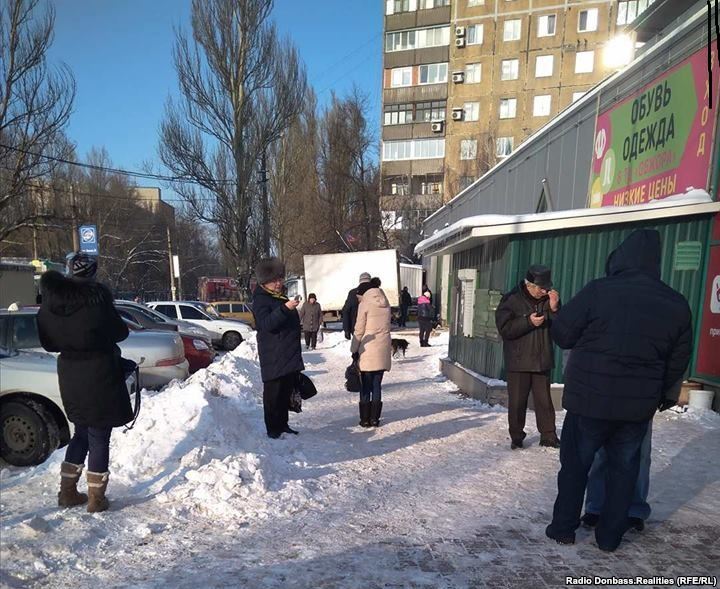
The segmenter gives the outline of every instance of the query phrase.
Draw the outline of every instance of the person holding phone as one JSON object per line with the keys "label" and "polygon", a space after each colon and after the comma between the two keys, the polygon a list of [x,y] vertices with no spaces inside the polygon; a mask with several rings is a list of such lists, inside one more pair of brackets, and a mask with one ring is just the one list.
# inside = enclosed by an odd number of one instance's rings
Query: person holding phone
{"label": "person holding phone", "polygon": [[258,285],[254,293],[252,309],[256,324],[258,352],[263,383],[263,406],[267,436],[277,440],[283,433],[298,434],[288,424],[288,412],[290,397],[298,381],[299,374],[304,368],[300,341],[301,331],[301,323],[297,308],[301,297],[290,299],[283,293],[285,270],[283,262],[276,258],[270,258],[259,261],[255,271]]}
{"label": "person holding phone", "polygon": [[532,390],[537,426],[541,436],[540,446],[558,448],[560,443],[556,433],[555,412],[550,394],[550,373],[554,364],[552,340],[550,334],[550,326],[560,308],[560,298],[551,281],[551,269],[541,265],[531,265],[528,269],[524,280],[510,292],[504,295],[496,311],[496,325],[502,339],[509,399],[508,416],[511,449],[522,449],[526,434],[524,430],[529,395]]}

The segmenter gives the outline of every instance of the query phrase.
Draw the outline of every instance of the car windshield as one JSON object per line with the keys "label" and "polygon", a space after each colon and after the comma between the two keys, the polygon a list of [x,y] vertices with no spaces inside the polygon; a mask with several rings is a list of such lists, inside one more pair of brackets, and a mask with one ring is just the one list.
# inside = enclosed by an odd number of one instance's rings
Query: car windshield
{"label": "car windshield", "polygon": [[205,305],[207,306],[203,306],[203,310],[213,318],[216,319],[220,319],[221,317],[215,308],[211,305]]}

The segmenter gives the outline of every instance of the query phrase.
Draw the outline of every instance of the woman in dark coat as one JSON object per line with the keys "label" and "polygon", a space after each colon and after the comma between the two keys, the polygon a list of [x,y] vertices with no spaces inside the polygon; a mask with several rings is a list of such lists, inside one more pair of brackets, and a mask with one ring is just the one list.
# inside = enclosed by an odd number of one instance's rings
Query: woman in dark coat
{"label": "woman in dark coat", "polygon": [[256,269],[257,286],[254,293],[252,311],[255,318],[261,374],[264,384],[263,401],[266,430],[269,437],[276,439],[281,437],[283,433],[298,434],[288,426],[288,409],[291,394],[298,380],[298,373],[304,369],[300,340],[301,334],[300,318],[297,309],[299,300],[289,300],[283,293],[285,270],[284,264],[275,257],[260,261]]}
{"label": "woman in dark coat", "polygon": [[[58,379],[63,405],[68,418],[74,425],[74,434],[68,445],[64,461],[61,466],[61,489],[58,495],[58,503],[62,508],[88,503],[87,512],[105,511],[109,506],[105,493],[108,484],[109,446],[112,429],[132,420],[133,415],[118,343],[128,337],[128,329],[114,307],[112,294],[105,286],[95,281],[97,266],[95,258],[79,252],[69,261],[69,269],[72,276],[67,277],[55,271],[46,272],[41,278],[42,305],[37,317],[40,340],[45,350],[58,353]],[[86,457],[88,457],[88,495],[77,492],[77,483],[81,475]]]}
{"label": "woman in dark coat", "polygon": [[301,324],[305,339],[306,349],[315,350],[317,342],[317,335],[322,323],[322,310],[320,305],[317,301],[317,296],[313,293],[308,294],[308,301],[301,307],[299,312]]}

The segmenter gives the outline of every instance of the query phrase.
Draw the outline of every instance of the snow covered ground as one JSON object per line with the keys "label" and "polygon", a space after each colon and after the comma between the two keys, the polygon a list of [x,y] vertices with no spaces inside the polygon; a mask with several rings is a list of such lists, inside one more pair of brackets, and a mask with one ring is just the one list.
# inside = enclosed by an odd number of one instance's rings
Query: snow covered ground
{"label": "snow covered ground", "polygon": [[146,396],[136,428],[125,433],[115,429],[111,453],[110,512],[90,515],[81,508],[61,510],[55,506],[62,449],[44,464],[32,469],[5,468],[0,471],[0,585],[4,587],[363,587],[561,587],[567,575],[720,574],[720,417],[711,412],[667,413],[656,416],[650,501],[655,509],[644,534],[629,534],[617,554],[600,553],[588,532],[580,531],[576,546],[559,546],[543,537],[555,494],[558,451],[540,448],[532,414],[528,416],[530,449],[510,452],[505,412],[456,395],[454,386],[438,373],[438,359],[447,352],[447,335],[432,338],[433,348],[419,349],[413,332],[407,358],[397,360],[384,382],[383,427],[367,430],[357,426],[357,396],[343,390],[344,367],[349,363],[348,343],[334,332],[315,351],[305,352],[306,370],[320,391],[291,422],[302,434],[273,441],[265,437],[260,394],[261,386],[254,342],[247,342],[189,380]]}

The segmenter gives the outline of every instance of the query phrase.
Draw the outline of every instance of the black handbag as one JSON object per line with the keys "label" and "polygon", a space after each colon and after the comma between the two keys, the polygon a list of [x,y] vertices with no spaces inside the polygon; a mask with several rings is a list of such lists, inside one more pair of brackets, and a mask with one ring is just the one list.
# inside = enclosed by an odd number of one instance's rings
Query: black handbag
{"label": "black handbag", "polygon": [[312,380],[308,376],[301,372],[298,373],[297,390],[303,400],[307,400],[313,397],[317,394],[317,390]]}
{"label": "black handbag", "polygon": [[361,386],[360,372],[356,362],[352,361],[354,362],[346,368],[345,375],[346,382],[345,383],[345,387],[348,392],[360,392]]}

